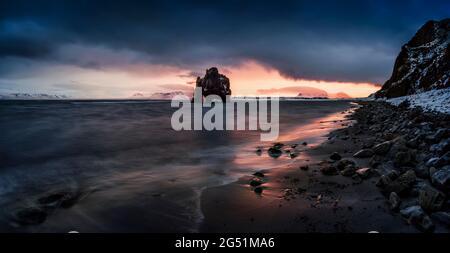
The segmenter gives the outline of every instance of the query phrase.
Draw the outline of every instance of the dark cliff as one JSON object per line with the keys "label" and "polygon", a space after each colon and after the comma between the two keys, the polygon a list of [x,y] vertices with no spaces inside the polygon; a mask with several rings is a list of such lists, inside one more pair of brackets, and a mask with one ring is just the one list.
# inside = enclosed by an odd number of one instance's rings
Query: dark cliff
{"label": "dark cliff", "polygon": [[450,36],[450,19],[445,19],[440,21],[430,21],[420,28],[413,38],[403,47],[395,62],[392,76],[386,81],[381,90],[374,94],[377,97],[384,97],[391,98],[420,93],[428,90],[445,88],[450,86],[450,50],[449,46]]}

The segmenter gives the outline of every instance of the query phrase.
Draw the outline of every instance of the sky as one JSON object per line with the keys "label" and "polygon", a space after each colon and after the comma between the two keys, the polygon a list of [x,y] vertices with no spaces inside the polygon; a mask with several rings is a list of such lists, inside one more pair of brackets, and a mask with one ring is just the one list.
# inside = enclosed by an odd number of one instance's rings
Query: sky
{"label": "sky", "polygon": [[190,90],[197,75],[203,75],[207,67],[215,66],[231,79],[231,87],[234,95],[248,95],[267,94],[267,90],[290,91],[285,87],[306,86],[318,88],[330,93],[344,92],[354,97],[366,96],[375,91],[389,78],[395,59],[401,48],[427,20],[438,20],[450,17],[450,1],[422,1],[418,0],[400,1],[375,0],[319,1],[187,1],[40,1],[2,0],[0,4],[0,94],[16,92],[62,94],[77,98],[124,98],[138,92],[146,93]]}

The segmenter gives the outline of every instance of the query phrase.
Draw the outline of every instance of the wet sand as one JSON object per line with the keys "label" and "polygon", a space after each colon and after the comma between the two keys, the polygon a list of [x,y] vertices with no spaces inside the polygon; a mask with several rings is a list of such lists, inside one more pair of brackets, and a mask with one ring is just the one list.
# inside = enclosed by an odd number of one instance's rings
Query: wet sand
{"label": "wet sand", "polygon": [[[351,157],[355,152],[362,148],[362,144],[353,139],[331,138],[338,135],[346,129],[340,129],[328,134],[329,140],[317,146],[308,149],[300,154],[296,162],[288,166],[283,166],[264,171],[263,186],[264,190],[261,195],[255,193],[249,183],[254,176],[250,175],[240,178],[237,182],[220,187],[210,188],[204,191],[201,200],[201,206],[204,217],[200,232],[315,232],[322,233],[345,232],[367,233],[371,231],[377,231],[381,233],[417,233],[418,231],[400,218],[389,209],[385,198],[376,187],[377,175],[362,181],[340,175],[330,176],[320,173],[320,163],[329,160],[330,153],[337,152],[344,158],[352,158],[360,168],[368,166],[369,159],[359,159]],[[304,165],[309,166],[308,170],[300,169]]]}

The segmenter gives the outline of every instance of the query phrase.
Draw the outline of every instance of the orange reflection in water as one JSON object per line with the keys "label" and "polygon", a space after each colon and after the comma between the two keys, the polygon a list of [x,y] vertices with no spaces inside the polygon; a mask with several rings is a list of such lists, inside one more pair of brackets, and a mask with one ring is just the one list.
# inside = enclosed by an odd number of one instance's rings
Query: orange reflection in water
{"label": "orange reflection in water", "polygon": [[[307,160],[309,157],[304,153],[308,149],[313,148],[322,143],[327,139],[326,135],[333,130],[345,127],[353,122],[344,117],[353,111],[352,108],[345,113],[337,112],[312,121],[303,125],[289,129],[280,129],[280,135],[277,141],[286,145],[282,148],[283,154],[277,158],[270,157],[267,151],[274,143],[251,143],[244,146],[237,152],[233,162],[235,163],[237,168],[245,168],[256,171],[284,167],[300,160]],[[262,148],[262,154],[257,156],[256,151],[258,147]],[[240,176],[248,175],[248,170],[242,170]],[[297,155],[293,158],[289,157],[291,152]],[[303,142],[307,142],[307,145],[302,145]],[[297,145],[294,149],[293,145]]]}

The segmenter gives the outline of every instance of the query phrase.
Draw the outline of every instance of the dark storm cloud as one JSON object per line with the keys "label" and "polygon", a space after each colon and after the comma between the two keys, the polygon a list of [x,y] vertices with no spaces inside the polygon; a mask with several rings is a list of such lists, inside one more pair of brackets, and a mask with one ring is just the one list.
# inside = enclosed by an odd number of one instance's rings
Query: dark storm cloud
{"label": "dark storm cloud", "polygon": [[448,1],[273,1],[156,1],[20,1],[16,0],[0,2],[0,61],[13,58],[23,58],[74,64],[84,67],[107,67],[108,61],[96,60],[61,56],[61,48],[68,44],[105,47],[113,51],[127,50],[141,55],[140,62],[178,66],[201,72],[209,64],[236,65],[245,60],[255,60],[266,66],[275,68],[285,77],[339,81],[383,82],[391,71],[394,59],[402,44],[406,42],[423,23],[430,19],[439,19],[450,16],[450,5]]}

